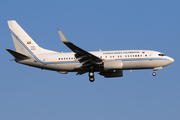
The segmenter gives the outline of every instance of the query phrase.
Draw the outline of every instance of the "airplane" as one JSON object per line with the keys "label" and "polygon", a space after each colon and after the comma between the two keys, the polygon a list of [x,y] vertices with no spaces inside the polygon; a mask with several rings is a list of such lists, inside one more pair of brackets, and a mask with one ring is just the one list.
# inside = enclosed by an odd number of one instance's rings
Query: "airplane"
{"label": "airplane", "polygon": [[50,50],[45,49],[39,46],[21,27],[14,19],[7,21],[9,27],[16,51],[10,49],[6,49],[13,57],[14,55],[14,60],[18,63],[38,68],[43,69],[55,71],[59,73],[66,74],[69,72],[77,72],[77,75],[81,75],[89,72],[89,81],[91,82],[95,81],[94,72],[98,72],[102,76],[106,78],[119,77],[123,77],[123,70],[127,70],[148,69],[153,69],[153,76],[156,76],[156,70],[160,70],[164,67],[174,62],[174,59],[160,52],[149,50],[127,50],[105,51],[100,51],[102,50],[97,51],[89,52],[73,44],[72,42],[68,41],[61,31],[58,28],[58,32],[63,43],[74,52],[66,52],[68,53],[61,52],[57,52]]}

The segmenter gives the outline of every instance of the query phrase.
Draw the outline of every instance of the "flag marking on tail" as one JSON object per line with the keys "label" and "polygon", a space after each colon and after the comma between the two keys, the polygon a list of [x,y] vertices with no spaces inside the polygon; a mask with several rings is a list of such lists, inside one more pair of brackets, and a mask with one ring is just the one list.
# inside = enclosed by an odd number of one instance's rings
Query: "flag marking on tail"
{"label": "flag marking on tail", "polygon": [[31,44],[31,41],[27,41],[27,44]]}

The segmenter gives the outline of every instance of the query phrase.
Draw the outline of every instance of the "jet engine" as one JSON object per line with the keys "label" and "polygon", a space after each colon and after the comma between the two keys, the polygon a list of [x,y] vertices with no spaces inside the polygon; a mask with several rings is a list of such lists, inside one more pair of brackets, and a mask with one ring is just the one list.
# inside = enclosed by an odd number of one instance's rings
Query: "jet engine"
{"label": "jet engine", "polygon": [[113,70],[122,69],[123,65],[123,64],[122,60],[106,60],[108,61],[104,61],[104,70]]}

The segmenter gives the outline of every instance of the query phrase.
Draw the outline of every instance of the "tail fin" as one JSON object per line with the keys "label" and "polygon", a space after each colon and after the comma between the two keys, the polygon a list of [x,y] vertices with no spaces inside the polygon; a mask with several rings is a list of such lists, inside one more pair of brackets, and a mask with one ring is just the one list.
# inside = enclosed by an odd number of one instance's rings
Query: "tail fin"
{"label": "tail fin", "polygon": [[14,42],[15,47],[17,52],[27,56],[31,55],[35,55],[43,53],[56,53],[56,52],[44,49],[38,46],[38,44],[27,34],[15,20],[10,20],[12,21],[8,21],[8,25],[11,32],[12,38]]}

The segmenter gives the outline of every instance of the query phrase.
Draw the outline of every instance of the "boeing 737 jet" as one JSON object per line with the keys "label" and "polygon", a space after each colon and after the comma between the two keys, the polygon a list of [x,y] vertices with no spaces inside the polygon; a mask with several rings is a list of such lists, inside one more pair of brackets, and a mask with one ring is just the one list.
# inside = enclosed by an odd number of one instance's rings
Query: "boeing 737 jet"
{"label": "boeing 737 jet", "polygon": [[123,77],[123,70],[149,69],[153,69],[153,76],[156,76],[155,70],[160,70],[164,67],[174,62],[174,59],[160,52],[149,50],[129,50],[107,51],[99,51],[89,52],[75,45],[66,39],[66,38],[60,30],[57,30],[63,43],[73,51],[69,53],[62,53],[49,50],[43,48],[38,45],[21,27],[16,21],[12,20],[7,22],[12,36],[16,51],[9,49],[5,49],[12,55],[13,55],[16,62],[22,64],[48,70],[56,71],[59,73],[66,74],[69,72],[76,72],[78,76],[88,72],[90,82],[93,82],[95,80],[94,76],[94,72],[98,72],[101,75],[107,78],[116,77]]}

